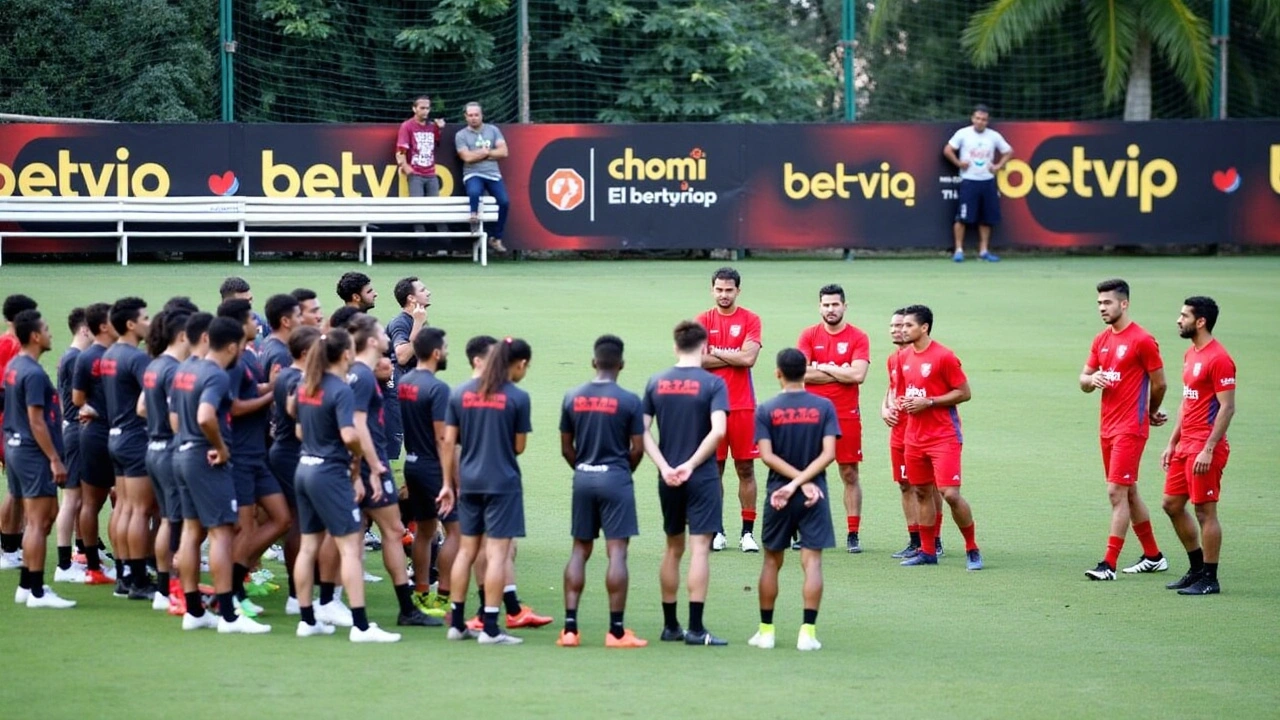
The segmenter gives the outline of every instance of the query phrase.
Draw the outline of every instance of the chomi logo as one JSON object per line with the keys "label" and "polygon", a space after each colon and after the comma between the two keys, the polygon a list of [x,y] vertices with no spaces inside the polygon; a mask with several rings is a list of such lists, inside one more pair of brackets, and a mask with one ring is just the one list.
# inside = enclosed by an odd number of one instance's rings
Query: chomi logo
{"label": "chomi logo", "polygon": [[576,209],[584,202],[586,193],[584,180],[578,172],[571,168],[557,168],[547,179],[545,185],[545,195],[547,202],[560,211],[570,211]]}
{"label": "chomi logo", "polygon": [[695,147],[686,156],[665,158],[657,157],[649,158],[637,157],[633,148],[625,146],[622,156],[609,161],[606,167],[611,180],[631,183],[648,182],[679,182],[678,189],[644,190],[634,185],[607,188],[606,195],[609,205],[665,205],[673,208],[683,205],[692,205],[707,208],[717,203],[718,196],[715,191],[696,190],[691,183],[706,181],[708,159],[706,154],[701,148]]}

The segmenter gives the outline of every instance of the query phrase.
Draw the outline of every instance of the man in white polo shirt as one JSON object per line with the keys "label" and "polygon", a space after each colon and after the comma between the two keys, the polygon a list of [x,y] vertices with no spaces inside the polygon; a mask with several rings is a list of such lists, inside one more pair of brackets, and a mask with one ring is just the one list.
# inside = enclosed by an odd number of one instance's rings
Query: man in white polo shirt
{"label": "man in white polo shirt", "polygon": [[977,224],[979,233],[979,258],[989,262],[998,262],[1000,258],[988,251],[992,227],[1000,222],[999,196],[995,178],[996,173],[1012,156],[1012,148],[1000,133],[988,128],[989,110],[985,105],[976,105],[971,118],[971,126],[959,129],[944,147],[944,156],[960,170],[961,181],[958,193],[959,201],[953,229],[955,248],[953,260],[958,263],[964,260],[963,242],[966,226]]}

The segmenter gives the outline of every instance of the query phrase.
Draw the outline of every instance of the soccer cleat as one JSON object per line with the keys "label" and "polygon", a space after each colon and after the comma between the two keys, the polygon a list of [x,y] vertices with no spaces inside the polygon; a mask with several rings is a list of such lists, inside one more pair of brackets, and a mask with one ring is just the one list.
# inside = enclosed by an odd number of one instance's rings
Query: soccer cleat
{"label": "soccer cleat", "polygon": [[508,634],[500,631],[497,635],[490,635],[486,633],[480,633],[477,639],[478,644],[483,645],[517,645],[523,643],[523,639]]}
{"label": "soccer cleat", "polygon": [[937,565],[938,561],[937,556],[922,552],[918,552],[917,554],[909,558],[903,560],[900,564],[902,566],[908,566]]}
{"label": "soccer cleat", "polygon": [[23,559],[21,550],[9,553],[0,553],[0,570],[18,569],[23,567]]}
{"label": "soccer cleat", "polygon": [[25,601],[26,608],[37,608],[66,609],[74,607],[77,602],[62,598],[55,594],[47,585],[44,589],[42,597],[37,597],[33,594],[29,595]]}
{"label": "soccer cleat", "polygon": [[797,641],[797,649],[801,651],[812,651],[821,649],[822,645],[816,638],[816,629],[814,625],[809,624],[805,624],[801,626]]}
{"label": "soccer cleat", "polygon": [[363,579],[365,583],[378,583],[383,581],[382,577],[372,574],[366,571],[364,575]]}
{"label": "soccer cleat", "polygon": [[157,591],[153,594],[152,603],[152,609],[154,610],[168,612],[170,609],[170,604],[169,597],[161,592]]}
{"label": "soccer cleat", "polygon": [[1125,568],[1121,571],[1126,574],[1132,574],[1158,572],[1162,572],[1168,570],[1168,560],[1161,554],[1153,558],[1142,556],[1138,562],[1131,566]]}
{"label": "soccer cleat", "polygon": [[58,568],[54,571],[54,582],[76,583],[84,584],[86,576],[86,571],[84,567],[73,564],[66,569]]}
{"label": "soccer cleat", "polygon": [[175,594],[171,593],[168,599],[168,614],[176,616],[182,616],[186,614],[187,610],[185,595],[181,593]]}
{"label": "soccer cleat", "polygon": [[627,649],[632,648],[642,648],[648,646],[648,641],[637,637],[631,629],[625,629],[622,638],[616,637],[611,633],[606,633],[605,642],[605,648],[611,648]]}
{"label": "soccer cleat", "polygon": [[127,598],[130,592],[130,588],[123,578],[117,578],[113,590],[113,596],[119,598]]}
{"label": "soccer cleat", "polygon": [[943,547],[943,542],[941,534],[938,534],[935,538],[935,553],[936,557],[943,557],[945,554]]}
{"label": "soccer cleat", "polygon": [[967,551],[967,558],[966,569],[969,571],[975,571],[982,570],[984,566],[982,558],[979,550],[975,548],[975,549]]}
{"label": "soccer cleat", "polygon": [[536,614],[529,606],[521,605],[520,612],[514,615],[508,614],[506,617],[506,625],[509,629],[514,628],[528,627],[537,628],[551,623],[553,618]]}
{"label": "soccer cleat", "polygon": [[556,642],[556,645],[562,647],[580,647],[580,640],[579,633],[562,630]]}
{"label": "soccer cleat", "polygon": [[727,540],[723,532],[717,532],[713,538],[712,545],[712,550],[716,552],[724,550],[727,546]]}
{"label": "soccer cleat", "polygon": [[206,611],[202,616],[196,617],[188,613],[183,616],[182,627],[183,631],[189,631],[201,629],[218,629],[220,621],[218,616],[210,612]]}
{"label": "soccer cleat", "polygon": [[980,259],[987,262],[995,263],[1000,261],[1000,257],[990,252],[984,252],[979,255]]}
{"label": "soccer cleat", "polygon": [[445,625],[440,618],[428,616],[415,608],[408,613],[399,613],[397,620],[397,626],[437,627]]}
{"label": "soccer cleat", "polygon": [[1115,573],[1113,568],[1105,561],[1100,561],[1095,569],[1085,571],[1086,577],[1094,581],[1111,581],[1115,579]]}
{"label": "soccer cleat", "polygon": [[1189,587],[1197,582],[1204,571],[1200,569],[1190,569],[1183,577],[1176,581],[1166,584],[1166,589],[1179,590]]}
{"label": "soccer cleat", "polygon": [[326,604],[316,604],[315,609],[315,615],[318,622],[322,622],[339,627],[353,627],[353,618],[351,612],[342,602],[336,599]]}
{"label": "soccer cleat", "polygon": [[960,263],[964,262],[965,257],[963,250],[956,250],[952,257],[953,262]]}
{"label": "soccer cleat", "polygon": [[370,530],[365,531],[364,540],[364,546],[366,550],[375,552],[381,550],[382,546],[381,540]]}
{"label": "soccer cleat", "polygon": [[442,618],[448,615],[449,599],[434,593],[423,592],[413,594],[413,603],[422,613],[429,616]]}
{"label": "soccer cleat", "polygon": [[245,615],[239,615],[235,621],[229,622],[224,619],[219,619],[217,626],[217,630],[219,634],[265,634],[271,632],[271,626],[265,624],[259,623],[255,620]]}
{"label": "soccer cleat", "polygon": [[664,628],[660,636],[660,640],[663,642],[683,642],[685,639],[686,633],[681,627],[669,628]]}
{"label": "soccer cleat", "polygon": [[184,593],[179,577],[171,577],[167,590],[170,596],[177,595],[181,597]]}
{"label": "soccer cleat", "polygon": [[289,597],[287,599],[284,612],[285,612],[286,616],[300,616],[300,606],[296,597]]}
{"label": "soccer cleat", "polygon": [[283,547],[277,544],[274,544],[266,550],[262,556],[263,560],[283,562],[285,560]]}
{"label": "soccer cleat", "polygon": [[456,641],[476,639],[478,635],[477,631],[468,628],[464,630],[459,630],[454,627],[449,627],[446,636],[447,640]]}
{"label": "soccer cleat", "polygon": [[802,544],[798,536],[791,541],[790,548],[793,551],[798,551],[802,549]]}
{"label": "soccer cleat", "polygon": [[144,601],[152,601],[158,593],[158,588],[152,583],[148,582],[143,586],[130,588],[128,595],[129,600]]}
{"label": "soccer cleat", "polygon": [[299,621],[295,634],[298,637],[309,637],[316,636],[333,635],[336,631],[335,627],[318,621],[314,625],[309,625],[303,621]]}
{"label": "soccer cleat", "polygon": [[914,543],[910,543],[901,550],[892,554],[891,557],[895,559],[901,559],[914,557],[919,551],[919,545]]}
{"label": "soccer cleat", "polygon": [[858,532],[848,532],[846,540],[846,548],[848,553],[853,554],[859,554],[863,551],[860,545]]}
{"label": "soccer cleat", "polygon": [[18,605],[25,605],[26,601],[30,595],[30,589],[19,587],[15,589],[14,599],[14,603]]}
{"label": "soccer cleat", "polygon": [[686,631],[684,641],[686,645],[705,646],[728,646],[728,641],[713,635],[705,629],[700,632]]}
{"label": "soccer cleat", "polygon": [[760,628],[748,641],[748,646],[764,649],[774,649],[776,642],[776,634],[772,625],[766,626],[762,623]]}
{"label": "soccer cleat", "polygon": [[[1220,587],[1217,579],[1201,574],[1195,582],[1188,586],[1177,590],[1179,595],[1207,595],[1220,593]],[[29,599],[27,607],[31,607]]]}
{"label": "soccer cleat", "polygon": [[750,531],[741,535],[739,546],[742,552],[747,553],[756,553],[760,552],[760,547]]}
{"label": "soccer cleat", "polygon": [[233,603],[235,606],[237,615],[251,619],[255,619],[264,612],[264,609],[248,599],[240,600],[233,596]]}

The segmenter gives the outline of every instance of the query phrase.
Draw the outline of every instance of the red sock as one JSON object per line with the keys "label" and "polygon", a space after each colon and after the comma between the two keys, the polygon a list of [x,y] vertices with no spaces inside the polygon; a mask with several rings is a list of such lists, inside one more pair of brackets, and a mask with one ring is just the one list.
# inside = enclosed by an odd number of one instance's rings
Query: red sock
{"label": "red sock", "polygon": [[918,533],[920,528],[919,524],[910,523],[907,527],[909,533]]}
{"label": "red sock", "polygon": [[741,511],[741,519],[748,522],[754,522],[757,518],[757,512],[753,509],[745,509]]}
{"label": "red sock", "polygon": [[847,524],[848,532],[853,533],[859,532],[860,522],[860,516],[852,515],[847,517]]}
{"label": "red sock", "polygon": [[975,531],[976,523],[971,523],[968,527],[960,528],[965,544],[966,552],[976,550],[978,549],[975,539]]}
{"label": "red sock", "polygon": [[935,530],[935,526],[922,525],[920,527],[921,545],[920,552],[931,555],[936,555],[936,545],[935,541],[936,537]]}
{"label": "red sock", "polygon": [[1143,555],[1147,557],[1158,557],[1161,553],[1154,537],[1150,520],[1140,523],[1133,523],[1133,529],[1143,547]]}
{"label": "red sock", "polygon": [[1112,569],[1116,568],[1118,563],[1118,559],[1121,553],[1125,541],[1123,537],[1110,536],[1108,540],[1108,546],[1104,561],[1110,565]]}

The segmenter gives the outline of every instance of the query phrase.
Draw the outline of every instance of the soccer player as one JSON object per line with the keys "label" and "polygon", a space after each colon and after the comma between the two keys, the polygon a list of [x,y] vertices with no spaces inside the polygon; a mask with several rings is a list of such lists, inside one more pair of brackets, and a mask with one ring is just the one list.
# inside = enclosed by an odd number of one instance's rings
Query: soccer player
{"label": "soccer player", "polygon": [[580,643],[577,620],[578,603],[585,585],[585,567],[601,529],[604,533],[608,558],[606,585],[609,598],[610,622],[604,645],[613,648],[639,648],[648,645],[623,624],[629,581],[627,555],[630,538],[639,533],[632,473],[643,458],[643,412],[640,398],[617,385],[617,378],[624,365],[622,339],[605,334],[595,341],[592,365],[596,372],[595,379],[568,392],[563,400],[560,424],[562,456],[574,471],[572,503],[572,553],[564,571],[565,625],[556,644],[577,647]]}
{"label": "soccer player", "polygon": [[86,323],[95,340],[77,357],[72,383],[72,398],[79,411],[81,453],[83,474],[81,510],[79,516],[79,535],[84,542],[86,559],[86,585],[114,584],[123,571],[119,550],[120,546],[115,524],[108,520],[108,536],[116,551],[115,568],[104,572],[100,563],[99,546],[99,515],[116,483],[112,463],[101,461],[108,458],[109,424],[105,387],[102,381],[102,361],[107,348],[115,341],[115,332],[110,321],[111,306],[105,303],[96,303],[86,307]]}
{"label": "soccer player", "polygon": [[755,416],[757,441],[763,462],[769,469],[764,524],[765,555],[758,586],[761,619],[759,629],[747,644],[763,649],[775,647],[774,608],[778,593],[778,575],[792,536],[798,531],[801,539],[801,563],[804,571],[803,600],[803,619],[796,647],[803,652],[822,648],[816,637],[816,622],[823,590],[821,550],[836,546],[828,501],[825,470],[836,458],[841,427],[836,406],[828,399],[805,392],[810,358],[796,348],[786,348],[778,352],[776,373],[782,388],[781,393],[758,407]]}
{"label": "soccer player", "polygon": [[300,324],[305,326],[322,327],[324,323],[324,317],[322,308],[315,291],[307,288],[298,288],[289,293],[299,302],[301,313]]}
{"label": "soccer player", "polygon": [[293,360],[289,347],[289,340],[294,330],[303,325],[303,316],[301,304],[292,294],[276,294],[267,299],[264,309],[270,333],[261,346],[260,356],[262,369],[268,377],[282,369],[292,366]]}
{"label": "soccer player", "polygon": [[805,390],[830,400],[837,408],[840,430],[836,451],[836,459],[844,489],[844,503],[847,525],[846,550],[850,553],[862,553],[859,537],[862,499],[862,488],[859,482],[859,464],[862,459],[862,427],[859,400],[859,388],[866,378],[870,358],[869,339],[866,333],[844,320],[847,308],[845,292],[839,284],[829,284],[819,290],[819,309],[822,321],[801,332],[797,347],[804,355],[809,365],[804,377]]}
{"label": "soccer player", "polygon": [[889,443],[891,463],[891,476],[898,485],[901,493],[901,502],[909,537],[907,546],[892,555],[893,558],[906,558],[916,555],[920,546],[920,536],[914,492],[907,478],[905,460],[905,440],[906,420],[897,409],[897,399],[901,394],[900,384],[901,376],[901,351],[906,344],[902,337],[903,308],[898,308],[891,317],[890,334],[894,347],[886,361],[888,384],[881,408],[882,419],[890,429]]}
{"label": "soccer player", "polygon": [[1087,393],[1102,389],[1100,432],[1104,472],[1112,513],[1106,554],[1096,567],[1084,573],[1090,580],[1114,581],[1117,564],[1130,522],[1143,547],[1143,554],[1137,563],[1124,569],[1125,574],[1167,571],[1168,565],[1153,535],[1149,512],[1138,491],[1137,484],[1140,460],[1148,438],[1150,426],[1163,425],[1167,419],[1160,407],[1166,390],[1166,382],[1157,342],[1149,333],[1129,317],[1129,286],[1123,279],[1110,279],[1097,284],[1097,304],[1102,320],[1108,327],[1095,337],[1086,363],[1079,377],[1080,389]]}
{"label": "soccer player", "polygon": [[[696,320],[708,331],[708,342],[700,366],[725,380],[729,401],[726,434],[720,442],[716,454],[723,492],[723,476],[727,458],[732,454],[739,485],[738,495],[741,507],[742,529],[739,546],[743,552],[759,552],[759,546],[753,535],[756,510],[757,488],[754,473],[754,460],[760,456],[754,441],[754,413],[756,402],[751,374],[762,345],[759,315],[737,305],[741,281],[740,274],[732,268],[722,267],[712,275],[712,291],[715,307],[701,314]],[[726,542],[721,521],[712,545],[714,552],[724,549]]]}
{"label": "soccer player", "polygon": [[[230,300],[246,300],[252,305],[254,297],[248,282],[241,277],[231,276],[224,280],[219,289],[221,303]],[[251,341],[256,342],[267,326],[264,318],[255,312],[251,311],[255,324],[253,329],[255,334]]]}
{"label": "soccer player", "polygon": [[72,401],[72,378],[78,356],[93,340],[85,321],[85,308],[77,307],[68,315],[68,327],[72,336],[72,343],[57,362],[57,385],[63,413],[62,431],[65,462],[68,472],[67,481],[62,489],[62,501],[56,522],[58,563],[54,576],[55,582],[83,583],[85,579],[85,565],[73,561],[73,540],[81,504],[81,482],[83,474],[80,456],[80,428],[78,409]]}
{"label": "soccer player", "polygon": [[333,634],[334,629],[312,606],[313,568],[325,531],[335,539],[341,558],[341,576],[351,602],[351,643],[384,643],[400,641],[400,634],[386,632],[367,619],[361,542],[363,527],[357,503],[364,497],[365,487],[357,467],[363,443],[354,425],[355,397],[345,378],[354,358],[354,346],[349,333],[337,327],[319,336],[308,355],[306,368],[296,399],[297,421],[301,434],[301,456],[295,479],[301,540],[294,573],[301,618],[296,633],[299,637]]}
{"label": "soccer player", "polygon": [[[431,293],[416,276],[400,279],[394,287],[393,293],[402,311],[385,326],[390,339],[390,355],[393,365],[393,382],[386,387],[393,390],[397,388],[402,376],[414,368],[417,363],[412,342],[427,324],[427,309],[431,304]],[[387,453],[391,459],[398,459],[404,440],[403,416],[399,435],[388,434]],[[398,391],[395,405],[399,408]]]}
{"label": "soccer player", "polygon": [[[1236,368],[1232,356],[1212,335],[1219,313],[1218,304],[1210,297],[1195,296],[1185,299],[1178,318],[1179,335],[1192,343],[1184,355],[1183,376],[1183,399],[1170,441],[1160,457],[1166,473],[1163,507],[1188,554],[1190,568],[1183,578],[1166,586],[1183,595],[1207,595],[1221,592],[1217,574],[1222,533],[1216,507],[1220,500],[1222,475],[1229,459],[1230,449],[1226,434],[1235,411]],[[1188,498],[1193,505],[1198,527],[1186,509]]]}
{"label": "soccer player", "polygon": [[921,546],[918,554],[903,561],[904,566],[937,564],[936,538],[940,527],[936,495],[940,490],[965,541],[968,571],[982,570],[983,562],[975,537],[975,526],[970,506],[960,493],[963,438],[957,406],[971,399],[971,391],[959,360],[951,350],[931,338],[934,314],[926,305],[912,305],[904,309],[902,333],[907,346],[900,357],[902,394],[898,400],[898,409],[907,414],[905,465],[917,502],[917,522],[920,526]]}
{"label": "soccer player", "polygon": [[[505,590],[506,564],[514,538],[525,536],[522,478],[517,456],[524,452],[530,427],[530,396],[516,386],[526,375],[531,358],[531,348],[525,340],[508,338],[493,345],[486,358],[483,374],[453,389],[447,410],[445,445],[440,448],[441,456],[452,457],[456,446],[462,449],[457,468],[457,501],[461,541],[458,555],[453,565],[451,587],[451,623],[447,636],[452,641],[475,637],[480,644],[502,645],[522,643],[522,639],[503,632],[496,621]],[[465,626],[465,600],[471,564],[482,549],[487,559],[485,570],[483,630],[478,634]]]}
{"label": "soccer player", "polygon": [[28,309],[17,314],[13,321],[15,337],[22,346],[21,352],[9,362],[4,372],[4,413],[3,431],[7,452],[5,465],[9,495],[22,504],[25,521],[23,540],[23,566],[14,599],[29,608],[47,608],[64,609],[76,606],[75,602],[61,598],[44,584],[47,539],[57,514],[57,486],[66,483],[67,471],[61,459],[61,408],[54,385],[39,362],[41,356],[52,348],[52,333],[37,310]]}
{"label": "soccer player", "polygon": [[[23,522],[22,505],[19,499],[7,494],[0,504],[0,570],[24,567],[22,563]],[[3,304],[3,313],[6,323],[6,332],[0,336],[0,380],[10,361],[22,351],[22,344],[17,340],[14,327],[14,322],[18,314],[29,309],[37,309],[37,302],[26,295],[16,294],[7,296]],[[5,461],[4,446],[0,442],[0,466]],[[3,409],[0,407],[0,423],[3,423]],[[0,382],[0,390],[4,386]]]}
{"label": "soccer player", "polygon": [[[654,375],[648,382],[644,397],[645,451],[659,471],[658,491],[667,543],[660,569],[660,578],[664,623],[661,640],[696,645],[721,646],[729,644],[706,629],[703,618],[709,581],[709,557],[713,537],[720,526],[723,500],[715,468],[710,462],[726,431],[729,397],[724,380],[702,369],[702,359],[707,352],[708,332],[699,322],[681,321],[673,331],[677,361],[675,366]],[[682,629],[676,615],[676,599],[679,586],[679,568],[686,546],[686,527],[692,552],[686,580],[689,599],[689,630]],[[660,436],[655,440],[653,434],[655,420]]]}

